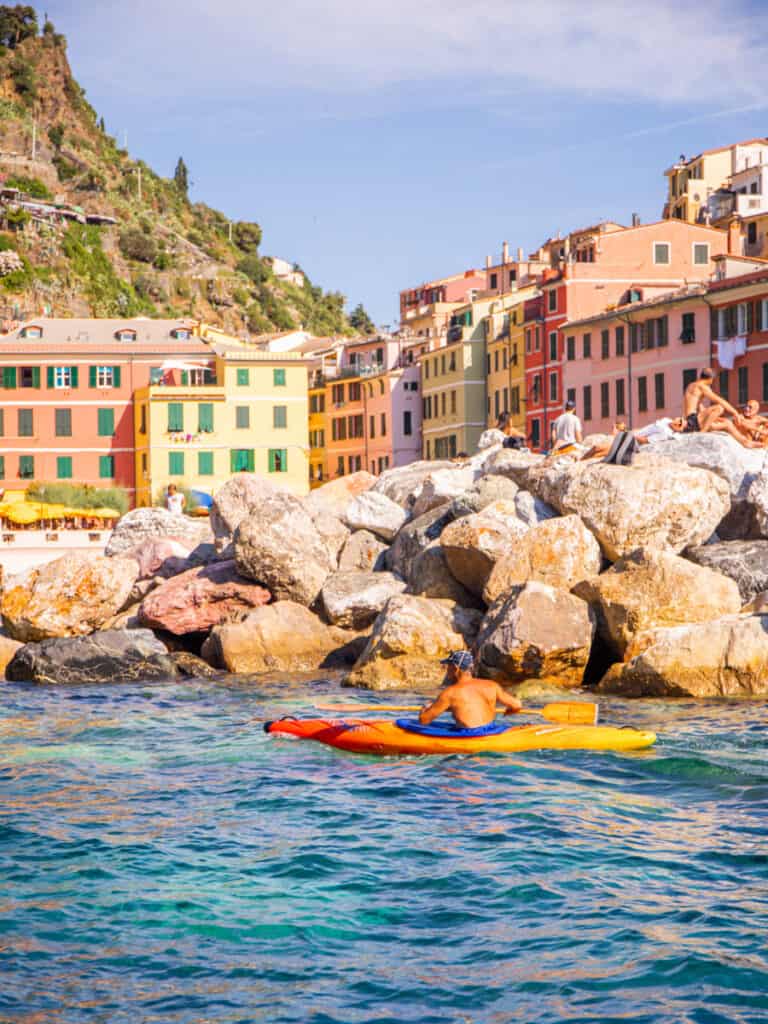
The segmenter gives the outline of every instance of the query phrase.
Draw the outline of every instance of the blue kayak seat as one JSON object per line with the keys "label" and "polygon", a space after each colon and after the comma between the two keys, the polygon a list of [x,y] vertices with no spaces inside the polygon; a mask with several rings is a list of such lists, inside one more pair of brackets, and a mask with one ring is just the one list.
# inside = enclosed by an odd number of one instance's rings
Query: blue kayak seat
{"label": "blue kayak seat", "polygon": [[474,738],[501,734],[515,727],[510,723],[499,721],[494,721],[486,725],[474,728],[462,728],[457,725],[437,724],[422,725],[417,719],[402,718],[396,720],[395,724],[404,731],[424,736],[455,739],[460,738]]}

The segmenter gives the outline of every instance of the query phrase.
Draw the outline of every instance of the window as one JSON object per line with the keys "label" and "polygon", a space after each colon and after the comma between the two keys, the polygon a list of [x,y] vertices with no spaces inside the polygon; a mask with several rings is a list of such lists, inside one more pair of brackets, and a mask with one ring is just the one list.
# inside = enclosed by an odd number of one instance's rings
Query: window
{"label": "window", "polygon": [[533,448],[539,448],[541,443],[541,426],[539,418],[534,418],[531,422],[531,444]]}
{"label": "window", "polygon": [[189,340],[192,335],[190,330],[185,328],[176,328],[170,331],[171,336],[177,340]]}
{"label": "window", "polygon": [[534,351],[539,352],[541,347],[541,335],[539,327],[537,326],[534,332]]}
{"label": "window", "polygon": [[55,409],[55,436],[60,437],[72,437],[72,430],[71,409]]}
{"label": "window", "polygon": [[[763,402],[768,402],[768,363],[762,363],[762,387],[763,391],[762,398]],[[723,397],[727,397],[724,394]],[[722,388],[721,393],[722,395]]]}
{"label": "window", "polygon": [[533,404],[538,404],[541,399],[541,376],[538,374],[534,376],[532,384],[532,391],[531,400]]}
{"label": "window", "polygon": [[506,346],[503,350],[503,368],[505,371],[508,367],[508,352]]}
{"label": "window", "polygon": [[425,379],[429,379],[430,374],[429,365],[429,361],[425,360],[423,364],[423,368],[424,374]]}
{"label": "window", "polygon": [[[440,361],[440,372],[442,376],[446,373],[446,359],[445,355],[442,355]],[[490,372],[490,355],[489,357],[489,363],[488,368]]]}
{"label": "window", "polygon": [[249,368],[238,368],[236,372],[236,378],[237,386],[249,386],[250,378]]}
{"label": "window", "polygon": [[40,388],[40,367],[20,367],[20,387],[25,388]]}
{"label": "window", "polygon": [[693,243],[693,264],[699,266],[706,266],[709,262],[709,243]]}
{"label": "window", "polygon": [[71,479],[73,474],[72,467],[72,456],[59,456],[56,461],[57,469],[57,479],[63,480],[66,479]]}
{"label": "window", "polygon": [[412,436],[412,413],[409,411],[404,411],[403,416],[403,434],[406,436]]}
{"label": "window", "polygon": [[558,397],[558,379],[556,373],[549,373],[549,397],[551,401],[556,402]]}
{"label": "window", "polygon": [[[373,440],[376,436],[375,423],[375,415],[371,414],[369,417],[369,439]],[[428,411],[431,415],[431,398],[426,399],[428,407]]]}
{"label": "window", "polygon": [[653,244],[653,263],[656,265],[669,265],[671,261],[671,245],[667,242],[657,242]]}
{"label": "window", "polygon": [[583,387],[583,417],[586,422],[592,419],[592,387],[589,385]]}
{"label": "window", "polygon": [[558,336],[557,331],[551,331],[549,334],[549,359],[552,361],[556,361],[558,357]]}
{"label": "window", "polygon": [[497,274],[493,272],[490,276],[490,289],[497,289]]}
{"label": "window", "polygon": [[34,478],[34,457],[30,455],[23,455],[19,457],[19,476],[24,479],[30,479]]}
{"label": "window", "polygon": [[109,437],[113,436],[115,432],[114,409],[110,408],[101,408],[97,410],[97,434],[101,437]]}
{"label": "window", "polygon": [[499,350],[497,349],[494,353],[494,372],[499,372]]}
{"label": "window", "polygon": [[212,403],[200,403],[198,406],[198,433],[212,433],[214,430],[214,416]]}
{"label": "window", "polygon": [[682,313],[682,322],[680,340],[685,344],[691,343],[695,341],[695,312]]}
{"label": "window", "polygon": [[447,392],[443,391],[440,397],[441,407],[441,415],[445,417],[447,407],[446,403],[447,401],[446,397],[446,393]]}
{"label": "window", "polygon": [[287,462],[287,449],[269,449],[268,466],[269,472],[281,473],[282,472],[287,472],[288,467]]}
{"label": "window", "polygon": [[553,312],[557,311],[558,300],[557,293],[557,289],[552,289],[548,291],[548,311]]}
{"label": "window", "polygon": [[162,384],[163,378],[163,369],[154,367],[150,369],[150,385],[157,385]]}
{"label": "window", "polygon": [[387,431],[386,413],[382,412],[381,415],[381,436],[385,438]]}
{"label": "window", "polygon": [[358,381],[354,381],[349,384],[348,400],[352,402],[361,400],[361,383]]}
{"label": "window", "polygon": [[625,406],[625,380],[623,378],[615,380],[615,393],[616,415],[621,416],[625,415],[626,411]]}
{"label": "window", "polygon": [[338,456],[337,463],[337,476],[343,476],[345,473],[344,464],[344,460],[343,456]]}
{"label": "window", "polygon": [[742,405],[749,400],[748,387],[748,369],[747,365],[742,367],[738,368],[737,374],[738,394],[738,404]]}
{"label": "window", "polygon": [[568,361],[573,361],[576,357],[576,341],[575,336],[568,336],[566,339],[566,357]]}
{"label": "window", "polygon": [[750,222],[747,226],[747,240],[748,244],[752,245],[756,244],[757,240],[757,224],[754,222]]}
{"label": "window", "polygon": [[5,366],[2,371],[3,388],[8,389],[12,389],[16,388],[16,368]]}
{"label": "window", "polygon": [[682,372],[682,387],[683,391],[692,383],[697,379],[697,372],[695,368],[690,369],[684,369]]}
{"label": "window", "polygon": [[576,388],[568,388],[566,391],[566,401],[569,402],[576,403]]}
{"label": "window", "polygon": [[230,451],[230,469],[232,473],[239,472],[254,472],[255,464],[255,457],[253,449],[234,449]]}
{"label": "window", "polygon": [[609,417],[610,413],[609,386],[609,382],[601,382],[600,387],[601,418],[605,419]]}
{"label": "window", "polygon": [[169,433],[180,432],[184,430],[184,412],[182,403],[169,403],[167,411],[167,429]]}
{"label": "window", "polygon": [[125,342],[131,342],[136,340],[137,335],[135,330],[129,329],[115,331],[115,336],[118,341]]}
{"label": "window", "polygon": [[18,437],[29,437],[33,436],[33,409],[19,409],[17,414],[18,426]]}
{"label": "window", "polygon": [[4,423],[4,410],[0,407],[0,437],[5,436]]}
{"label": "window", "polygon": [[494,394],[494,414],[496,419],[498,419],[500,412],[500,392],[498,389]]}
{"label": "window", "polygon": [[5,479],[5,456],[0,456],[0,479]]}
{"label": "window", "polygon": [[608,329],[603,329],[601,332],[601,358],[604,360],[610,358],[610,333]]}
{"label": "window", "polygon": [[586,332],[583,336],[583,359],[591,359],[591,334]]}
{"label": "window", "polygon": [[184,473],[185,452],[170,452],[168,458],[168,467],[169,475],[174,476],[182,476]]}
{"label": "window", "polygon": [[340,405],[344,402],[345,394],[345,389],[343,384],[332,385],[332,400],[335,405]]}
{"label": "window", "polygon": [[617,357],[623,357],[625,353],[625,330],[624,326],[616,326],[615,331],[615,352]]}
{"label": "window", "polygon": [[641,375],[638,379],[638,409],[641,413],[647,411],[648,406],[647,383],[647,378]]}
{"label": "window", "polygon": [[655,373],[654,378],[655,406],[656,410],[664,409],[665,403],[665,377],[664,373]]}
{"label": "window", "polygon": [[[354,455],[348,457],[349,473],[359,472],[361,470],[362,462],[362,455]],[[380,458],[380,469],[383,462]]]}
{"label": "window", "polygon": [[[113,479],[115,475],[114,456],[110,455],[103,455],[99,457],[99,475],[101,479]],[[172,453],[180,455],[183,462],[183,453]]]}
{"label": "window", "polygon": [[24,328],[20,332],[20,337],[34,339],[38,339],[42,338],[43,334],[42,328],[37,326],[29,326]]}
{"label": "window", "polygon": [[518,386],[514,386],[511,390],[510,400],[511,402],[510,410],[512,414],[517,415],[520,413],[520,391]]}
{"label": "window", "polygon": [[452,390],[450,394],[450,410],[453,415],[457,412],[457,394],[455,390]]}
{"label": "window", "polygon": [[530,353],[532,350],[532,330],[529,328],[525,328],[525,347],[526,353]]}
{"label": "window", "polygon": [[250,425],[250,408],[247,406],[237,406],[235,410],[236,415],[235,419],[236,419],[235,425],[236,429],[248,429]]}
{"label": "window", "polygon": [[273,371],[273,386],[277,387],[280,386],[286,386],[286,370],[283,368],[275,368]]}
{"label": "window", "polygon": [[277,429],[287,428],[287,406],[273,406],[273,427]]}
{"label": "window", "polygon": [[106,389],[120,386],[121,368],[109,366],[91,366],[89,369],[89,387]]}
{"label": "window", "polygon": [[209,451],[198,451],[198,476],[210,476],[214,475],[214,453]]}
{"label": "window", "polygon": [[147,432],[147,406],[143,404],[140,408],[140,425],[139,429],[140,433],[145,435]]}

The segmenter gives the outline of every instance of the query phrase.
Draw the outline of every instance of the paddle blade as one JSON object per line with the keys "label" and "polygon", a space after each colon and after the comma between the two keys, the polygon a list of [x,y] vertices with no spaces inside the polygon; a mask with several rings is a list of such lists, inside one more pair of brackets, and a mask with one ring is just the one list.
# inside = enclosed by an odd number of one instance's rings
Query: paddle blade
{"label": "paddle blade", "polygon": [[564,724],[577,724],[596,725],[598,720],[599,707],[596,703],[580,702],[561,702],[546,704],[539,712],[548,720]]}
{"label": "paddle blade", "polygon": [[317,702],[313,705],[315,709],[335,713],[360,713],[384,711],[420,711],[423,706],[419,706],[378,704],[338,704]]}

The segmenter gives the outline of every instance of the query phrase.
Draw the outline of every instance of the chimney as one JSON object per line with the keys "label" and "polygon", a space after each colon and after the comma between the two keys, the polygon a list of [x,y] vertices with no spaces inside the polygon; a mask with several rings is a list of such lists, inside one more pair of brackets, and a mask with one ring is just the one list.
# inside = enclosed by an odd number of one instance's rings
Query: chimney
{"label": "chimney", "polygon": [[517,258],[518,262],[522,262],[524,257],[524,254],[523,247],[518,247],[517,252]]}
{"label": "chimney", "polygon": [[492,259],[490,255],[486,255],[486,269],[490,269],[492,265]]}
{"label": "chimney", "polygon": [[727,251],[729,255],[737,256],[742,255],[741,249],[742,245],[740,221],[738,217],[734,217],[729,221],[728,228],[728,236]]}
{"label": "chimney", "polygon": [[504,241],[502,247],[502,263],[505,264],[509,261],[509,246],[507,241]]}
{"label": "chimney", "polygon": [[641,221],[638,213],[634,212],[632,215],[632,227],[636,227],[640,226]]}

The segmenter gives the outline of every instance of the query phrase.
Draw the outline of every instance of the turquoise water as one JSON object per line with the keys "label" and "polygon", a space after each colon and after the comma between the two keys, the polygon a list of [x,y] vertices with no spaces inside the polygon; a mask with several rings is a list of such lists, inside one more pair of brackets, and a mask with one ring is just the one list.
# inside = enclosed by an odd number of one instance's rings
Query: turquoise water
{"label": "turquoise water", "polygon": [[[0,715],[0,1020],[3,1024],[233,1022],[501,1024],[512,1021],[754,1022],[768,1020],[768,848],[765,837],[768,801],[765,706],[604,702],[603,720],[657,728],[662,735],[655,752],[631,755],[561,752],[495,756],[375,760],[261,733],[259,719],[307,709],[308,688],[205,685],[51,689],[4,685]],[[319,683],[311,692],[327,698],[331,685]]]}

